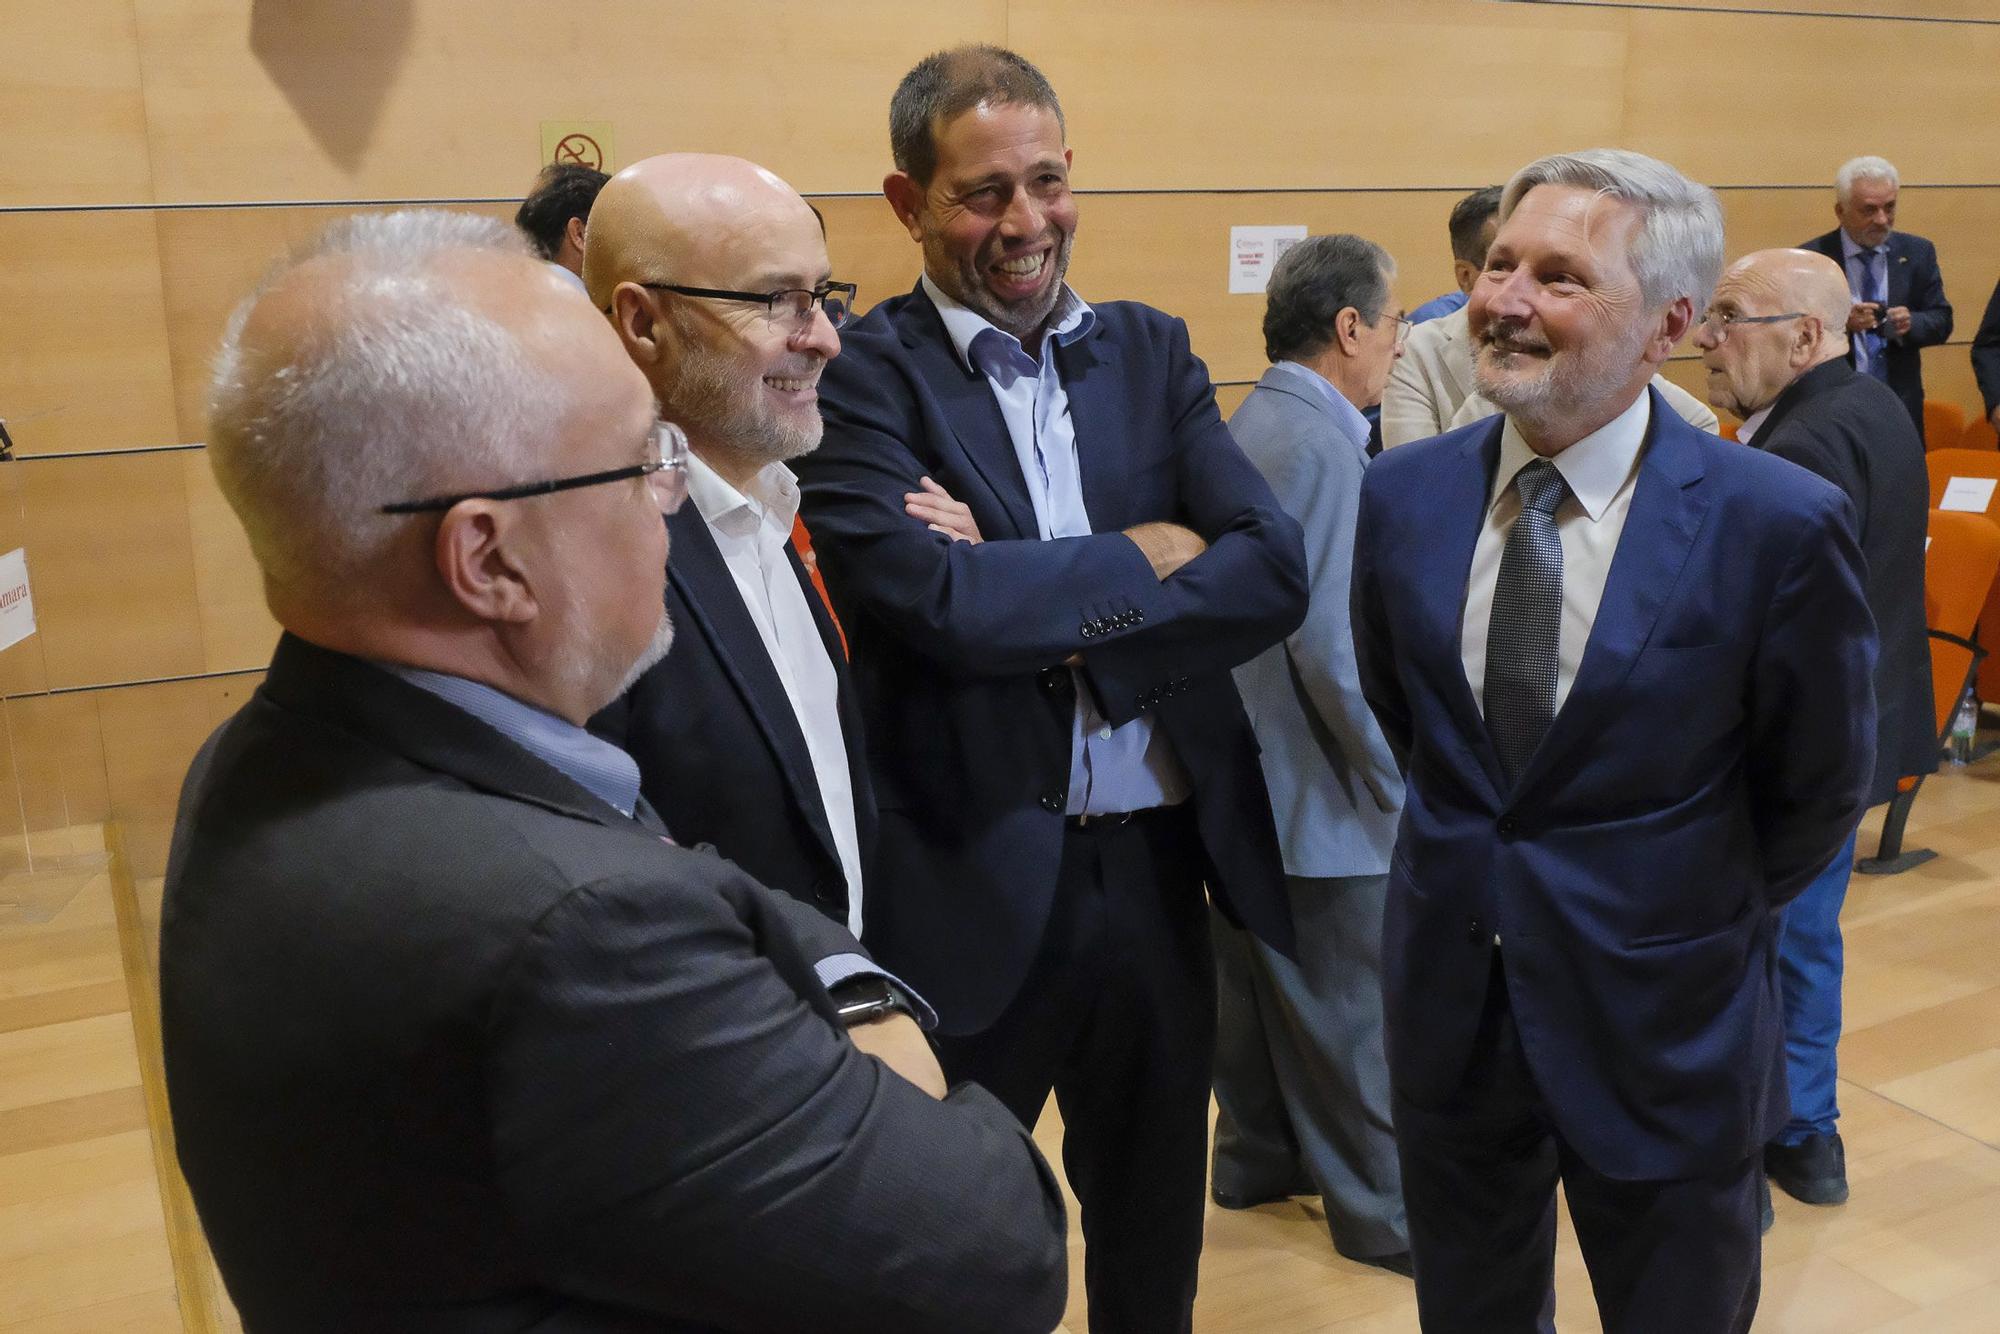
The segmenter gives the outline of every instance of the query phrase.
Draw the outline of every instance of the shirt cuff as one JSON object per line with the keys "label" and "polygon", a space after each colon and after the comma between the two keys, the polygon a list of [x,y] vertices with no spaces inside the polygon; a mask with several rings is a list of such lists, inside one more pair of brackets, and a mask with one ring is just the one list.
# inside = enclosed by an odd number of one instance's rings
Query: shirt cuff
{"label": "shirt cuff", "polygon": [[924,998],[900,978],[881,967],[865,955],[849,952],[830,956],[815,962],[814,969],[823,986],[830,990],[842,983],[858,977],[879,976],[896,989],[911,1006],[915,1020],[925,1032],[935,1030],[938,1021],[934,1010]]}

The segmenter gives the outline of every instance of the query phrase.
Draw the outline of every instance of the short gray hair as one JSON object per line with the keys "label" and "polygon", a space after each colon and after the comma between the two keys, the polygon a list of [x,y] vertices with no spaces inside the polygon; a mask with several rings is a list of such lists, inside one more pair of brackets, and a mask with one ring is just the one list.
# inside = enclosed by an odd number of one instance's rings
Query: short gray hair
{"label": "short gray hair", "polygon": [[1343,308],[1354,307],[1371,327],[1380,319],[1389,299],[1394,260],[1378,245],[1354,234],[1311,236],[1291,246],[1275,265],[1267,284],[1267,303],[1263,321],[1266,356],[1273,362],[1314,357],[1326,348],[1333,337],[1335,318]]}
{"label": "short gray hair", "polygon": [[1642,217],[1641,227],[1631,243],[1629,259],[1647,305],[1660,306],[1685,295],[1698,313],[1706,308],[1722,266],[1724,246],[1723,220],[1716,194],[1660,160],[1628,150],[1604,148],[1544,157],[1518,171],[1505,187],[1499,216],[1504,223],[1528,192],[1540,184],[1587,188],[1634,205]]}
{"label": "short gray hair", "polygon": [[1854,182],[1862,180],[1880,180],[1888,182],[1891,187],[1899,188],[1899,178],[1896,168],[1887,160],[1879,156],[1863,155],[1852,158],[1839,168],[1835,176],[1836,199],[1844,202],[1850,199]]}
{"label": "short gray hair", "polygon": [[[457,484],[491,486],[526,480],[558,429],[571,399],[562,382],[523,350],[512,331],[466,304],[440,260],[476,252],[528,255],[522,236],[490,217],[433,210],[346,217],[276,266],[232,314],[215,361],[209,397],[209,460],[221,490],[241,520],[268,585],[334,594],[355,585],[411,520],[377,513],[383,503],[414,499]],[[243,344],[244,329],[261,301],[303,265],[334,258],[319,325],[276,351]]]}

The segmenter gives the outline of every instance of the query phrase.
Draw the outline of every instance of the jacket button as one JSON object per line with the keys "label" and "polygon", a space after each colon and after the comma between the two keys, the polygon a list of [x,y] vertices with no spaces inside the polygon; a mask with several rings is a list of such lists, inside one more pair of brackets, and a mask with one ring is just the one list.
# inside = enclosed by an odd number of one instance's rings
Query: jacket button
{"label": "jacket button", "polygon": [[1475,917],[1468,920],[1467,936],[1470,943],[1477,944],[1483,943],[1489,935],[1480,919]]}
{"label": "jacket button", "polygon": [[1071,680],[1066,670],[1060,667],[1048,667],[1038,673],[1039,683],[1046,692],[1052,695],[1062,694],[1069,687]]}
{"label": "jacket button", "polygon": [[1061,813],[1066,805],[1064,794],[1054,793],[1047,793],[1042,796],[1039,803],[1045,811],[1052,813]]}
{"label": "jacket button", "polygon": [[1501,816],[1496,825],[1496,831],[1502,838],[1513,838],[1519,831],[1519,822],[1513,815]]}

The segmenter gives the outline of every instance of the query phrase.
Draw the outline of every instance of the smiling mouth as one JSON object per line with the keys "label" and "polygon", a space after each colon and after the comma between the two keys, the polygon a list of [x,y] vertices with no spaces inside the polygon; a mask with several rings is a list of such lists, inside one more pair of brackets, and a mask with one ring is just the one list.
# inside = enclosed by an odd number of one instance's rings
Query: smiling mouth
{"label": "smiling mouth", "polygon": [[817,375],[805,377],[788,377],[768,376],[762,377],[765,384],[781,392],[792,393],[816,392]]}
{"label": "smiling mouth", "polygon": [[989,272],[1003,284],[1011,287],[1030,288],[1039,285],[1047,268],[1051,252],[1046,249],[1030,254],[1000,261],[989,266]]}

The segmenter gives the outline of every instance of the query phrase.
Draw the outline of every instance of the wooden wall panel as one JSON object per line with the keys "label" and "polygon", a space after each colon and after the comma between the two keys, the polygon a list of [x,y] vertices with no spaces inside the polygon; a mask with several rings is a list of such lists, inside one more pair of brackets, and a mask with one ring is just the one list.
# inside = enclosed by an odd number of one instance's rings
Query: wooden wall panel
{"label": "wooden wall panel", "polygon": [[78,826],[96,825],[106,818],[110,806],[96,693],[80,693],[10,699],[0,703],[0,839],[9,852],[1,869],[11,870],[48,851],[58,855],[75,851],[58,838],[45,845],[36,836],[65,833]]}
{"label": "wooden wall panel", "polygon": [[723,5],[692,0],[638,6],[626,0],[495,0],[477,5],[426,0],[356,6],[245,0],[136,0],[146,81],[152,161],[162,201],[208,201],[497,196],[524,191],[540,160],[539,122],[544,119],[611,121],[620,162],[679,147],[752,155],[803,189],[857,189],[879,182],[886,153],[886,104],[896,80],[922,53],[965,40],[1006,40],[1005,0],[939,6],[919,0],[855,0],[833,16],[806,0]]}
{"label": "wooden wall panel", "polygon": [[196,597],[202,639],[204,671],[227,671],[264,666],[269,661],[279,631],[265,604],[261,578],[242,527],[217,486],[204,449],[179,454],[187,502]]}
{"label": "wooden wall panel", "polygon": [[0,360],[0,411],[21,454],[108,449],[171,443],[176,439],[154,217],[143,212],[0,213]]}
{"label": "wooden wall panel", "polygon": [[205,669],[182,460],[178,451],[23,461],[8,466],[19,469],[25,540],[35,592],[38,629],[51,688],[103,684],[197,673]]}
{"label": "wooden wall panel", "polygon": [[[1626,57],[1626,15],[1444,0],[1353,0],[1337,5],[1278,0],[1223,3],[1219,0],[1014,0],[1010,21],[1014,44],[1042,66],[1064,101],[1076,155],[1075,182],[1085,188],[1176,188],[1477,185],[1546,150],[1616,141],[1620,130]],[[1536,90],[1560,89],[1560,96],[1520,95],[1481,75],[1514,72],[1532,62]]]}
{"label": "wooden wall panel", "polygon": [[[0,27],[0,46],[6,62],[0,93],[0,206],[150,202],[152,197],[132,0],[8,0]],[[10,266],[25,252],[8,250]]]}
{"label": "wooden wall panel", "polygon": [[211,733],[250,698],[262,675],[243,675],[191,681],[171,682],[100,692],[109,813],[121,828],[133,877],[144,882],[164,875],[170,833],[182,783],[192,759]]}
{"label": "wooden wall panel", "polygon": [[1667,9],[1710,11],[1781,11],[1791,14],[1872,18],[1965,20],[1992,23],[1997,19],[1991,0],[1639,0],[1527,0],[1536,3],[1561,3],[1579,7]]}

